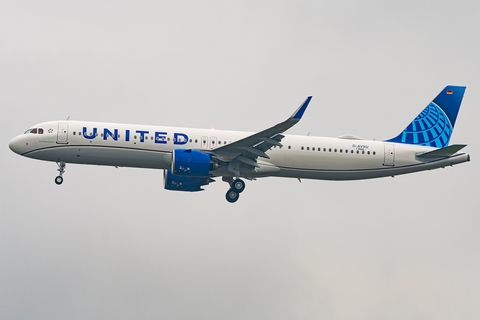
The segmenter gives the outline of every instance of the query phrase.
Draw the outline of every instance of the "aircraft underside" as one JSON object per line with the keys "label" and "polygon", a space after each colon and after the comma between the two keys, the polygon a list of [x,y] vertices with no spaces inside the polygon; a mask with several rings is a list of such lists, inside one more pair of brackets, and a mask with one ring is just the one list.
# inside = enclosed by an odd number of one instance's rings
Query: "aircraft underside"
{"label": "aircraft underside", "polygon": [[[213,178],[222,177],[222,180],[228,182],[233,190],[228,190],[226,197],[229,201],[234,202],[238,200],[239,194],[243,192],[246,184],[240,178],[251,180],[264,177],[277,177],[307,179],[343,181],[368,179],[394,176],[456,165],[470,160],[470,155],[463,153],[449,157],[432,160],[428,162],[420,162],[398,166],[377,166],[369,168],[320,168],[307,168],[277,165],[273,163],[265,163],[255,171],[254,169],[242,170],[237,178],[233,172],[228,171],[228,167],[221,167],[211,171],[209,178],[203,177],[204,185],[214,182]],[[30,152],[29,157],[41,160],[57,162],[60,174],[56,177],[55,183],[62,184],[66,163],[78,164],[157,169],[170,170],[172,166],[172,156],[171,152],[124,148],[114,148],[98,146],[63,145],[61,146],[54,146],[37,151]],[[172,189],[183,183],[188,183],[188,180],[182,180],[176,185],[170,183],[168,179],[174,176],[164,173],[164,185],[170,184]],[[199,191],[204,189],[199,189],[194,191]]]}

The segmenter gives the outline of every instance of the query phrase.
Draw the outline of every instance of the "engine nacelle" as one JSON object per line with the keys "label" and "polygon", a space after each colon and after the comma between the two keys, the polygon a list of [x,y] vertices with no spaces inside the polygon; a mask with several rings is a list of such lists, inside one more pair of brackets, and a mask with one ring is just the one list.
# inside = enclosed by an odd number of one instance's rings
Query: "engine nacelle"
{"label": "engine nacelle", "polygon": [[190,177],[174,175],[170,170],[164,170],[164,188],[168,190],[181,191],[187,191],[192,192],[205,190],[201,188],[203,185],[207,185],[215,180],[208,177],[204,178]]}
{"label": "engine nacelle", "polygon": [[171,170],[173,174],[178,176],[201,177],[208,177],[209,173],[212,169],[211,159],[211,155],[207,153],[196,150],[188,149],[174,149],[173,152],[172,161],[172,165]]}

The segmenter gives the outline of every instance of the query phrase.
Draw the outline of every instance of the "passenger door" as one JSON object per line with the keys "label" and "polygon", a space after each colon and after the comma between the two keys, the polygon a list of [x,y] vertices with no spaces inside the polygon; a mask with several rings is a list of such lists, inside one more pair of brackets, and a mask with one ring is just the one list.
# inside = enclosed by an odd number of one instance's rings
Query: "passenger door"
{"label": "passenger door", "polygon": [[68,123],[60,123],[58,124],[57,135],[57,143],[60,144],[67,144],[68,142]]}
{"label": "passenger door", "polygon": [[384,144],[384,161],[383,165],[388,166],[394,166],[395,164],[395,146],[391,144]]}

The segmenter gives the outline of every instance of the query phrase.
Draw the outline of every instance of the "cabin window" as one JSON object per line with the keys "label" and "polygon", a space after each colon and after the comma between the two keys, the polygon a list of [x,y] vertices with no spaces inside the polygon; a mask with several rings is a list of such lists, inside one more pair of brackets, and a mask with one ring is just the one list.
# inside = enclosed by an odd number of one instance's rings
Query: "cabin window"
{"label": "cabin window", "polygon": [[352,155],[354,152],[354,150],[351,150]]}
{"label": "cabin window", "polygon": [[76,135],[76,133],[77,132],[73,131],[73,135]]}
{"label": "cabin window", "polygon": [[137,139],[137,137],[138,136],[134,135],[134,139]]}
{"label": "cabin window", "polygon": [[315,151],[315,147],[312,147],[312,151]]}
{"label": "cabin window", "polygon": [[302,145],[301,150],[304,150],[304,147]]}
{"label": "cabin window", "polygon": [[356,153],[359,154],[359,151],[357,149]]}
{"label": "cabin window", "polygon": [[305,148],[309,151],[309,147]]}
{"label": "cabin window", "polygon": [[288,149],[291,149],[291,146],[288,146]]}
{"label": "cabin window", "polygon": [[370,155],[370,151],[367,151],[367,154]]}
{"label": "cabin window", "polygon": [[195,139],[195,143],[198,143],[198,141],[199,140]]}
{"label": "cabin window", "polygon": [[376,153],[377,152],[373,151],[373,155],[376,155]]}
{"label": "cabin window", "polygon": [[337,152],[337,149],[334,149],[334,152]]}
{"label": "cabin window", "polygon": [[362,151],[362,154],[365,154],[365,151]]}
{"label": "cabin window", "polygon": [[339,150],[341,154],[343,151],[342,149]]}

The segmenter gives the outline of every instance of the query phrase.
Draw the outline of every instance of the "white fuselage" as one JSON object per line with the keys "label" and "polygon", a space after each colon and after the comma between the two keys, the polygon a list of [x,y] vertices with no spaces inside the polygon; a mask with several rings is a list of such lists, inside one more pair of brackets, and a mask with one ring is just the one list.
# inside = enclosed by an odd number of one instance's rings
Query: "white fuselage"
{"label": "white fuselage", "polygon": [[[172,151],[177,148],[202,150],[208,152],[248,136],[253,133],[231,131],[123,124],[76,121],[52,121],[36,125],[35,129],[42,129],[43,133],[28,133],[15,137],[10,143],[10,148],[18,154],[35,159],[50,161],[83,164],[160,169],[171,169]],[[331,138],[293,135],[286,135],[282,140],[282,147],[275,147],[265,153],[271,158],[259,158],[259,167],[255,172],[249,171],[247,177],[261,177],[270,176],[333,180],[348,180],[365,179],[396,175],[438,168],[469,161],[469,154],[461,153],[447,158],[437,159],[427,162],[416,157],[419,153],[435,150],[436,148],[397,143],[343,138]],[[232,173],[221,168],[211,172],[213,176],[228,176]]]}

